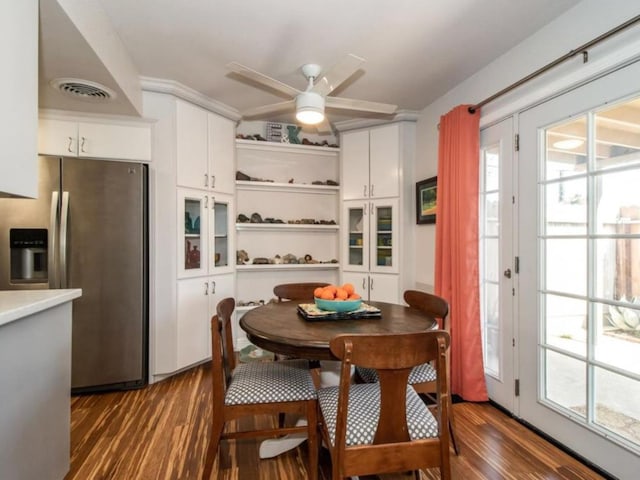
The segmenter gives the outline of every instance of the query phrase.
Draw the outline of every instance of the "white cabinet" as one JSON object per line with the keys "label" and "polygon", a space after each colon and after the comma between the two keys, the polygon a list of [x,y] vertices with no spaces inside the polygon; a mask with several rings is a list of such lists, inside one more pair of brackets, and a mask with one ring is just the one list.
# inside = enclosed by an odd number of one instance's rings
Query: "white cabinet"
{"label": "white cabinet", "polygon": [[183,101],[176,99],[176,130],[177,166],[177,182],[178,186],[197,188],[233,194],[235,178],[234,151],[235,124],[230,120]]}
{"label": "white cabinet", "polygon": [[402,297],[400,289],[400,276],[396,274],[380,274],[352,272],[342,272],[342,283],[349,283],[353,284],[358,294],[366,301],[378,301],[390,303],[402,303]]}
{"label": "white cabinet", "polygon": [[388,125],[352,132],[346,132],[341,136],[343,165],[343,199],[377,198],[396,197],[400,194],[400,179],[402,164],[401,157],[402,149],[400,124],[396,123]]}
{"label": "white cabinet", "polygon": [[399,260],[398,249],[400,233],[398,215],[398,198],[388,198],[368,201],[360,200],[345,201],[343,207],[344,225],[342,239],[342,259],[343,269],[347,271],[399,273]]}
{"label": "white cabinet", "polygon": [[4,110],[0,122],[0,144],[2,148],[0,152],[0,196],[6,194],[36,198],[37,194],[38,179],[37,160],[38,71],[38,0],[23,0],[18,2],[14,1],[4,1],[0,3],[0,57],[3,67],[0,77],[0,104]]}
{"label": "white cabinet", "polygon": [[181,369],[210,358],[211,352],[210,319],[215,314],[217,303],[225,297],[234,297],[234,280],[232,274],[196,278],[179,280],[177,287],[177,369]]}
{"label": "white cabinet", "polygon": [[234,257],[232,250],[234,235],[234,229],[233,196],[222,194],[213,195],[201,190],[178,188],[178,195],[178,266],[178,278],[194,277],[232,271]]}
{"label": "white cabinet", "polygon": [[341,135],[343,199],[341,222],[341,281],[352,283],[363,297],[372,300],[401,303],[403,290],[415,287],[415,272],[411,255],[415,251],[412,233],[415,184],[412,176],[415,146],[415,124],[411,122],[399,122],[368,129],[345,132]]}
{"label": "white cabinet", "polygon": [[144,161],[151,161],[151,125],[147,123],[109,123],[97,121],[80,121],[41,117],[39,121],[38,138],[38,152],[41,154],[61,156],[71,156],[89,158],[120,159]]}

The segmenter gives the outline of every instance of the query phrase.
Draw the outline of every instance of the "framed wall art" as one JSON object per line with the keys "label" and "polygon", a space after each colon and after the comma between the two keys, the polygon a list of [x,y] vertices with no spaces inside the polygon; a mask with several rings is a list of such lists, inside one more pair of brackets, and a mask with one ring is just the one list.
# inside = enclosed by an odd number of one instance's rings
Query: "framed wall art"
{"label": "framed wall art", "polygon": [[437,190],[437,175],[428,179],[416,183],[416,216],[417,224],[434,224],[436,220]]}

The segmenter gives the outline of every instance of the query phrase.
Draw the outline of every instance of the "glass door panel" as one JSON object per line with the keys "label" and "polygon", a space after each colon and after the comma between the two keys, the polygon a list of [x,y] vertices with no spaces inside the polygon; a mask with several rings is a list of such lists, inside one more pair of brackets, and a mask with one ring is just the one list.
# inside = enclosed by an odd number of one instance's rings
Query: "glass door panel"
{"label": "glass door panel", "polygon": [[203,192],[187,189],[178,189],[178,221],[180,226],[178,230],[178,274],[179,278],[198,276],[206,273],[208,265],[206,261],[208,248],[207,243],[207,236],[208,220],[205,213],[207,197]]}
{"label": "glass door panel", "polygon": [[398,218],[397,217],[397,200],[376,200],[370,202],[372,218],[371,219],[371,233],[372,243],[370,255],[370,259],[371,271],[394,273],[398,272],[398,254],[396,238]]}
{"label": "glass door panel", "polygon": [[229,203],[220,200],[216,197],[214,201],[213,212],[214,219],[213,240],[214,247],[213,268],[229,267]]}
{"label": "glass door panel", "polygon": [[369,267],[368,256],[369,240],[369,229],[368,202],[356,201],[347,201],[345,204],[345,217],[348,228],[344,249],[343,262],[345,262],[345,269],[353,271],[367,271]]}

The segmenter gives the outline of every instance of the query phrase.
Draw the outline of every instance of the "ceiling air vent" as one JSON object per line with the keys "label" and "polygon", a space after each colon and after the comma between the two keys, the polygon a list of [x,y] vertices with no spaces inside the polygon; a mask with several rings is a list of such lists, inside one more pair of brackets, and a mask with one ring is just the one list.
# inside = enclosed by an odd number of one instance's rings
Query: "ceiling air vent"
{"label": "ceiling air vent", "polygon": [[86,80],[71,78],[59,78],[51,81],[49,85],[63,93],[81,100],[96,101],[103,102],[115,99],[116,95],[114,91],[100,84]]}

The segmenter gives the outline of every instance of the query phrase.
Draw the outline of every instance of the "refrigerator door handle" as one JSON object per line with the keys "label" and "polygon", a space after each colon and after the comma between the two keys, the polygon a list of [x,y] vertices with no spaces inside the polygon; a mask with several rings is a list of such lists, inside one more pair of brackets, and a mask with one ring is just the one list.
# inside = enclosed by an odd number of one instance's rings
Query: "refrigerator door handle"
{"label": "refrigerator door handle", "polygon": [[58,225],[58,213],[59,191],[53,191],[51,195],[50,218],[50,224],[48,244],[48,264],[49,284],[49,288],[56,289],[54,288],[59,288],[59,279],[57,273],[56,263],[57,259]]}
{"label": "refrigerator door handle", "polygon": [[68,228],[69,197],[69,192],[63,192],[62,197],[60,228],[60,288],[68,288],[67,275],[68,268],[67,267],[67,250]]}

